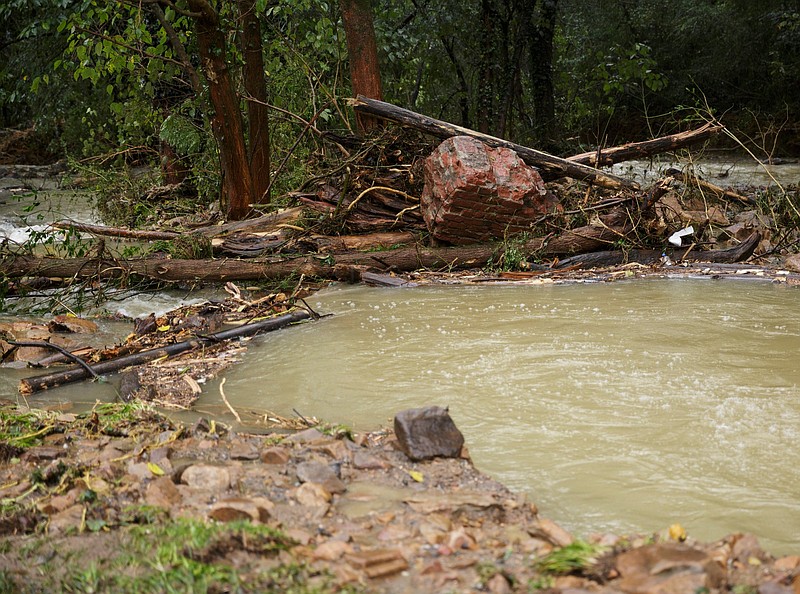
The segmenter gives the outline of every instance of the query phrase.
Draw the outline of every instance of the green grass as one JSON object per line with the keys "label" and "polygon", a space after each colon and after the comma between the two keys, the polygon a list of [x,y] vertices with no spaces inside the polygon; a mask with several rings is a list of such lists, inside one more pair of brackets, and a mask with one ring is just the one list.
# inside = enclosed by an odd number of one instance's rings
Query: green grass
{"label": "green grass", "polygon": [[[184,519],[157,524],[135,526],[120,534],[117,544],[109,547],[106,555],[82,563],[79,554],[60,564],[67,571],[56,578],[56,572],[43,573],[32,570],[32,576],[16,576],[10,572],[0,572],[0,592],[55,591],[74,592],[157,593],[242,592],[275,592],[298,594],[353,592],[358,590],[337,588],[329,574],[319,572],[301,561],[279,560],[278,554],[289,549],[295,543],[278,529],[243,521],[224,524]],[[233,562],[229,553],[237,551],[237,563]],[[242,553],[248,553],[247,561],[242,562]],[[60,552],[62,562],[66,553]]]}
{"label": "green grass", "polygon": [[603,547],[591,544],[578,539],[569,545],[554,550],[535,562],[536,570],[546,574],[566,575],[585,571],[597,562],[597,556],[603,552]]}

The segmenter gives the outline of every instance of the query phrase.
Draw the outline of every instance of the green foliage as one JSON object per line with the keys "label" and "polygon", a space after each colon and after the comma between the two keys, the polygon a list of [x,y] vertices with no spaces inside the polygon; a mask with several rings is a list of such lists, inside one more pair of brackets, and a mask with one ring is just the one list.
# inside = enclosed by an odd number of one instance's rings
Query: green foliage
{"label": "green foliage", "polygon": [[505,271],[513,271],[526,270],[528,267],[527,255],[525,246],[529,238],[528,233],[522,233],[514,236],[505,238],[499,251],[498,256],[489,263],[490,270]]}
{"label": "green foliage", "polygon": [[0,408],[0,442],[16,448],[28,448],[40,444],[43,438],[52,431],[54,414],[39,410],[21,410],[6,408]]}
{"label": "green foliage", "polygon": [[582,540],[578,539],[571,544],[554,550],[535,562],[536,569],[544,573],[562,575],[584,572],[597,562],[597,556],[604,550],[601,546],[588,543]]}

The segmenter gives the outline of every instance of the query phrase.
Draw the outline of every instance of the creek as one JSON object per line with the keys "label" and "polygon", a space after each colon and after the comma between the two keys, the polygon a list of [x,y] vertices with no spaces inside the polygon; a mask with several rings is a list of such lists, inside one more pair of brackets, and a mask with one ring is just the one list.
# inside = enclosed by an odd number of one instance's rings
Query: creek
{"label": "creek", "polygon": [[[225,391],[235,408],[268,409],[291,417],[293,410],[364,429],[388,423],[399,409],[432,405],[449,406],[477,466],[515,490],[527,492],[543,513],[581,535],[597,531],[654,532],[680,521],[693,537],[711,541],[733,531],[754,532],[769,551],[787,552],[800,549],[800,453],[795,446],[800,432],[800,325],[796,322],[797,289],[758,283],[690,280],[650,280],[609,284],[383,289],[338,286],[318,293],[311,303],[318,311],[337,315],[259,339],[260,346],[249,351],[243,363],[228,373]],[[212,388],[197,405],[220,400]]]}
{"label": "creek", "polygon": [[[734,531],[753,532],[773,554],[800,551],[800,452],[794,446],[800,434],[800,326],[797,319],[797,289],[762,283],[689,280],[651,280],[605,284],[378,289],[335,286],[316,294],[309,303],[320,312],[337,315],[256,339],[241,364],[226,373],[225,393],[236,409],[272,410],[285,416],[301,413],[367,430],[390,422],[397,410],[434,404],[448,406],[477,466],[513,489],[526,492],[543,513],[581,536],[594,532],[654,532],[680,521],[693,537],[709,541]],[[66,386],[31,398],[31,405],[83,409],[116,396],[112,385],[87,382]],[[21,217],[21,205],[6,179],[0,211],[0,239],[24,240],[33,220]],[[179,306],[180,296],[159,296],[154,303],[131,298],[112,310],[135,316]],[[39,372],[4,368],[0,370],[0,397],[15,399],[18,380]],[[197,410],[215,410],[228,421],[215,381],[206,386]],[[130,325],[102,321],[98,344],[112,344],[129,331]],[[95,223],[91,209],[64,206],[72,218]],[[782,183],[797,182],[799,165],[773,167],[784,174]],[[733,176],[737,167],[720,165],[718,176]],[[51,196],[72,196],[51,190],[41,200],[52,207]],[[635,173],[646,176],[646,162]],[[52,214],[36,226],[61,216]]]}

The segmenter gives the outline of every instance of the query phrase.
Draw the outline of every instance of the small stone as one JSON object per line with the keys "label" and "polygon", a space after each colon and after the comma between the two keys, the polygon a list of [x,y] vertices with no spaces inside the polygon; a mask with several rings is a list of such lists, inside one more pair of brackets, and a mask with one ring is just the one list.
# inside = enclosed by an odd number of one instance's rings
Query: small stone
{"label": "small stone", "polygon": [[492,594],[510,594],[512,590],[508,579],[501,573],[496,573],[487,581],[486,586],[487,590]]}
{"label": "small stone", "polygon": [[57,459],[66,455],[66,451],[64,448],[57,446],[38,446],[27,449],[21,457],[21,460],[27,462],[32,462]]}
{"label": "small stone", "polygon": [[424,460],[439,457],[446,457],[455,458],[459,457],[464,443],[463,436],[454,423],[447,410],[437,406],[432,406],[427,408],[411,409],[398,413],[394,419],[394,430],[401,450],[412,460]]}
{"label": "small stone", "polygon": [[312,451],[319,452],[324,454],[334,460],[344,461],[350,459],[350,451],[344,441],[332,439],[324,443],[313,445],[308,448]]}
{"label": "small stone", "polygon": [[739,536],[733,545],[732,552],[733,559],[745,565],[751,564],[751,560],[755,559],[761,562],[767,561],[768,557],[767,553],[762,549],[756,536],[749,534],[745,534]]}
{"label": "small stone", "polygon": [[476,541],[468,534],[467,534],[463,527],[462,527],[450,532],[445,538],[444,543],[449,549],[454,551],[464,549],[472,549],[476,548]]}
{"label": "small stone", "polygon": [[319,545],[313,552],[312,559],[317,560],[332,561],[340,559],[345,555],[353,552],[353,547],[344,541],[330,540]]}
{"label": "small stone", "polygon": [[383,470],[391,468],[392,465],[381,459],[365,452],[358,451],[353,456],[352,464],[354,468],[361,470]]}
{"label": "small stone", "polygon": [[311,482],[300,485],[294,492],[295,499],[302,505],[312,507],[327,506],[332,498],[331,493],[325,489],[320,484]]}
{"label": "small stone", "polygon": [[286,464],[290,458],[290,454],[285,448],[277,447],[272,447],[265,450],[261,453],[261,461],[265,464]]}
{"label": "small stone", "polygon": [[230,458],[236,460],[255,460],[259,458],[259,452],[256,446],[248,442],[235,442],[230,449]]}
{"label": "small stone", "polygon": [[169,459],[172,453],[172,449],[168,446],[162,446],[152,449],[150,452],[150,461],[159,464],[164,460]]}
{"label": "small stone", "polygon": [[669,543],[663,543],[636,548],[619,555],[616,560],[616,568],[622,577],[615,585],[620,591],[657,592],[665,594],[681,594],[687,592],[694,592],[701,588],[716,589],[724,582],[725,570],[705,552],[688,546]]}
{"label": "small stone", "polygon": [[218,521],[227,522],[243,519],[261,522],[267,522],[270,518],[270,510],[275,506],[272,502],[264,498],[232,498],[222,500],[214,504],[209,513],[209,517]]}
{"label": "small stone", "polygon": [[83,521],[83,508],[81,504],[76,504],[61,511],[50,517],[48,525],[48,531],[55,534],[62,533],[72,529],[77,530],[81,525]]}
{"label": "small stone", "polygon": [[71,492],[64,495],[56,496],[52,497],[49,501],[37,504],[39,510],[48,515],[53,515],[63,511],[74,504],[76,501],[76,495]]}
{"label": "small stone", "polygon": [[790,571],[800,566],[800,556],[796,555],[791,555],[789,556],[785,556],[780,558],[775,561],[774,566],[775,569],[781,571]]}
{"label": "small stone", "polygon": [[308,545],[311,541],[313,537],[311,533],[305,530],[298,528],[289,528],[284,531],[287,536],[296,542],[300,545],[304,546]]}
{"label": "small stone", "polygon": [[538,519],[538,526],[531,531],[531,535],[543,538],[556,546],[563,547],[572,544],[574,539],[572,535],[552,520],[545,518]]}
{"label": "small stone", "polygon": [[157,478],[148,484],[145,494],[145,500],[148,505],[165,508],[169,508],[181,502],[182,498],[181,494],[171,479],[166,476]]}
{"label": "small stone", "polygon": [[772,581],[759,585],[757,592],[759,594],[795,594],[795,591],[792,586],[782,584],[776,581]]}
{"label": "small stone", "polygon": [[195,464],[186,468],[181,475],[181,482],[193,488],[217,492],[227,490],[230,486],[231,479],[228,469],[224,467],[205,464]]}
{"label": "small stone", "polygon": [[127,473],[133,477],[134,477],[135,481],[141,481],[152,478],[154,476],[151,470],[145,462],[135,462],[131,461],[128,465],[127,469]]}
{"label": "small stone", "polygon": [[318,440],[324,437],[324,434],[313,427],[289,436],[282,441],[285,443],[306,443]]}
{"label": "small stone", "polygon": [[793,272],[800,272],[800,254],[792,254],[785,257],[783,265],[785,268]]}
{"label": "small stone", "polygon": [[310,461],[298,464],[296,470],[298,480],[304,483],[316,483],[321,485],[324,489],[330,493],[342,493],[346,491],[346,487],[331,466],[320,462]]}

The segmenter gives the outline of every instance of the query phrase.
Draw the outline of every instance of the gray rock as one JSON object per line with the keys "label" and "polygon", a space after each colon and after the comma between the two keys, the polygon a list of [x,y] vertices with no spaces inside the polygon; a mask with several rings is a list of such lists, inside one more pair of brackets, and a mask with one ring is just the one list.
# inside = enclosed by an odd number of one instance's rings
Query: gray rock
{"label": "gray rock", "polygon": [[303,483],[313,483],[321,485],[324,489],[330,493],[343,493],[347,488],[340,479],[332,466],[319,462],[313,461],[298,463],[296,470],[298,480]]}
{"label": "gray rock", "polygon": [[463,436],[454,423],[447,410],[437,406],[416,409],[411,409],[398,413],[394,419],[394,430],[402,451],[412,460],[424,460],[439,457],[459,458],[464,442]]}
{"label": "gray rock", "polygon": [[226,467],[203,464],[195,464],[186,468],[181,475],[181,482],[193,488],[218,492],[223,491],[229,488],[231,480],[229,471]]}

